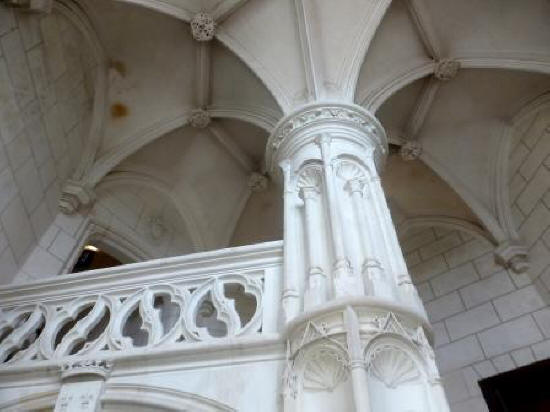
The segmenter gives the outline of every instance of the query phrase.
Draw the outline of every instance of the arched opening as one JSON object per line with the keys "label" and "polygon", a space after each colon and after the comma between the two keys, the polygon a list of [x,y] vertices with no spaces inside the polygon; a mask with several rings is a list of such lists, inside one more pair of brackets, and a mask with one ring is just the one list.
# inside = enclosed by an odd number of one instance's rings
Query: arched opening
{"label": "arched opening", "polygon": [[121,261],[103,249],[93,244],[86,244],[83,248],[71,272],[72,274],[89,270],[100,269],[117,266],[123,264]]}

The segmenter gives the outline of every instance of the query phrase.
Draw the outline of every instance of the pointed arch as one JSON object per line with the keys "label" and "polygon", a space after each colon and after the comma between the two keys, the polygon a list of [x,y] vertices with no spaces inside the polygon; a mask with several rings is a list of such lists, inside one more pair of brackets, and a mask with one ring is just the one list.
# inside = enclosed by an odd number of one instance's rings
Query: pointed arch
{"label": "pointed arch", "polygon": [[[175,411],[190,410],[204,412],[236,412],[234,408],[215,400],[198,395],[173,389],[150,385],[144,385],[128,383],[111,383],[107,382],[100,402],[105,406],[119,407],[124,406],[139,406],[152,408],[163,411]],[[0,404],[0,410],[9,411],[54,409],[59,391],[45,391]]]}
{"label": "pointed arch", "polygon": [[198,200],[198,196],[192,186],[186,185],[184,191],[185,197],[178,196],[167,184],[152,176],[141,173],[130,171],[112,173],[101,181],[97,189],[99,193],[103,189],[115,186],[124,185],[132,185],[142,187],[146,187],[159,193],[167,198],[178,212],[186,226],[188,232],[196,252],[207,249],[212,244],[207,234],[209,233],[206,224],[206,220],[201,213],[202,208]]}

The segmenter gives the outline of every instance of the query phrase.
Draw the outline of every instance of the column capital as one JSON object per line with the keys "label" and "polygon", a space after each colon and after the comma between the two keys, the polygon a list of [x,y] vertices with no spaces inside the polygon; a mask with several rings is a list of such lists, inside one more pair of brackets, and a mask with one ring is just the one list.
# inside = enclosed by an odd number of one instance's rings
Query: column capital
{"label": "column capital", "polygon": [[403,160],[408,161],[415,160],[419,158],[423,151],[422,144],[418,141],[408,141],[402,145],[399,152]]}
{"label": "column capital", "polygon": [[345,160],[338,163],[336,171],[336,175],[345,182],[344,189],[349,191],[351,193],[358,193],[363,197],[364,187],[367,182],[367,178],[363,170],[355,163],[348,160]]}
{"label": "column capital", "polygon": [[257,193],[266,191],[269,184],[269,182],[268,178],[264,175],[257,172],[253,172],[249,175],[248,182],[248,186],[251,191]]}
{"label": "column capital", "polygon": [[267,170],[274,172],[277,166],[282,160],[295,157],[308,143],[313,143],[317,151],[319,139],[331,139],[331,151],[334,156],[339,155],[337,147],[347,146],[342,151],[346,153],[373,153],[375,163],[378,169],[382,168],[388,149],[386,134],[382,126],[375,116],[360,106],[352,104],[326,102],[308,105],[301,108],[283,118],[274,129],[269,139],[266,151]]}
{"label": "column capital", "polygon": [[506,268],[510,268],[515,273],[519,274],[524,273],[529,269],[528,250],[524,245],[516,241],[508,240],[501,243],[495,250],[495,261]]}
{"label": "column capital", "polygon": [[297,188],[301,190],[306,189],[311,189],[319,192],[322,184],[322,170],[320,165],[316,164],[307,165],[301,169],[298,175]]}
{"label": "column capital", "polygon": [[82,181],[68,180],[63,187],[59,202],[59,208],[61,212],[68,215],[76,213],[80,207],[91,205],[95,199],[95,194],[92,187],[88,184]]}

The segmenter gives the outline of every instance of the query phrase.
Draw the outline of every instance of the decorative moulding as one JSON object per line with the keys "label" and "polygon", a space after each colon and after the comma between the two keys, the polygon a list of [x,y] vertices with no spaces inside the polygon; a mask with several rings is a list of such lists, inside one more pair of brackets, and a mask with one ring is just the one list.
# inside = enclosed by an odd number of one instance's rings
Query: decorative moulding
{"label": "decorative moulding", "polygon": [[318,133],[312,136],[311,131],[322,127],[338,125],[348,130],[353,129],[361,134],[361,145],[373,146],[377,165],[383,164],[382,160],[388,151],[385,131],[382,126],[372,114],[361,107],[352,104],[332,103],[327,102],[309,105],[305,106],[284,118],[277,125],[269,138],[266,151],[267,170],[272,170],[279,163],[282,152],[290,150],[289,148],[302,145],[305,139],[315,139]]}
{"label": "decorative moulding", "polygon": [[208,14],[203,12],[199,12],[192,18],[190,22],[192,35],[195,40],[200,42],[209,41],[214,38],[216,25],[213,17]]}
{"label": "decorative moulding", "polygon": [[112,362],[104,360],[78,360],[80,361],[69,362],[62,365],[61,370],[61,376],[62,380],[66,380],[70,378],[85,376],[94,376],[106,380],[108,377],[112,369]]}
{"label": "decorative moulding", "polygon": [[[110,409],[114,406],[118,411],[123,404],[143,407],[147,410],[174,410],[174,405],[178,405],[178,410],[209,412],[236,412],[231,407],[213,399],[175,389],[145,384],[125,383],[116,383],[106,382],[101,399],[102,404]],[[41,391],[36,394],[28,395],[9,402],[0,404],[0,409],[13,411],[14,406],[16,411],[25,410],[54,410],[59,391]]]}
{"label": "decorative moulding", "polygon": [[213,105],[209,105],[207,109],[212,118],[231,118],[241,120],[255,125],[263,129],[269,133],[271,132],[281,117],[280,111],[269,108],[258,106],[249,106],[236,102],[225,103]]}
{"label": "decorative moulding", "polygon": [[282,241],[274,241],[257,244],[197,253],[175,257],[158,259],[88,272],[85,277],[78,274],[70,274],[46,279],[28,284],[4,286],[0,288],[0,301],[5,305],[16,305],[23,301],[39,301],[61,296],[78,296],[85,292],[87,294],[101,293],[107,288],[113,288],[130,284],[148,284],[154,276],[156,282],[171,283],[187,275],[207,273],[211,275],[227,271],[228,266],[237,271],[243,268],[250,270],[260,267],[266,267],[279,266],[282,262]]}

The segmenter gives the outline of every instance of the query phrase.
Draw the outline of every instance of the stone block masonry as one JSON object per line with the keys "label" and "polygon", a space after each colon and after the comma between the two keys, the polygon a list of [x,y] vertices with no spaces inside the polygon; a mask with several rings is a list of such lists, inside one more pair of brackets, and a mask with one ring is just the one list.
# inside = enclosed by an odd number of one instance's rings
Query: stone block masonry
{"label": "stone block masonry", "polygon": [[[72,175],[87,136],[92,100],[86,81],[94,78],[95,67],[85,55],[88,51],[78,30],[56,12],[44,15],[19,13],[0,5],[0,271],[3,282],[10,283],[19,270],[23,273],[17,280],[29,279],[25,273],[35,266],[44,276],[58,274],[67,256],[69,240],[60,235],[51,239],[53,231],[60,227],[53,223],[58,212],[57,205],[60,188],[67,177]],[[54,243],[42,248],[44,236]]]}

